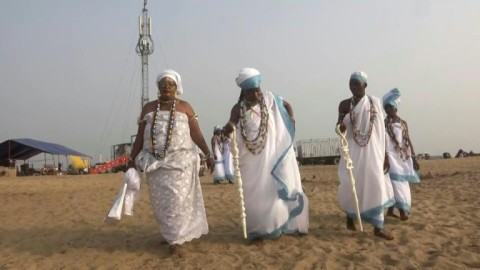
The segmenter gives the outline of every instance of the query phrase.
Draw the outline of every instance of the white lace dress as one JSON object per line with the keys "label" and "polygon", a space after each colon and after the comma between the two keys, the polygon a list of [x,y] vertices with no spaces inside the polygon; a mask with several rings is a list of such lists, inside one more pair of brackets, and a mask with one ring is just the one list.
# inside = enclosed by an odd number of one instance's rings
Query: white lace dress
{"label": "white lace dress", "polygon": [[[137,166],[146,173],[151,205],[162,236],[170,244],[181,244],[208,233],[208,228],[199,176],[200,161],[198,152],[194,143],[191,138],[187,115],[177,112],[175,118],[172,141],[168,149],[165,159],[157,160],[152,154],[151,130],[154,112],[145,115],[146,123],[143,148],[136,159]],[[158,116],[157,140],[156,144],[160,151],[164,147],[169,115],[169,111],[161,111]]]}

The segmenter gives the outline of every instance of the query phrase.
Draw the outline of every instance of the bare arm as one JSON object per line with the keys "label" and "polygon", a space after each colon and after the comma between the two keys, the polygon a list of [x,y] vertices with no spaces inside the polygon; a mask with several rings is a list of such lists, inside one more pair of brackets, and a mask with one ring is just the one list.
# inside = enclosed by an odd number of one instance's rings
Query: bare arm
{"label": "bare arm", "polygon": [[350,112],[350,104],[348,99],[340,102],[338,110],[338,117],[337,124],[335,125],[340,125],[340,130],[342,133],[345,132],[346,128],[345,124],[343,122],[344,117]]}
{"label": "bare arm", "polygon": [[198,117],[195,113],[193,109],[188,102],[184,101],[182,101],[185,112],[187,114],[190,131],[190,135],[195,144],[200,148],[203,153],[207,156],[211,153],[200,129],[198,122]]}
{"label": "bare arm", "polygon": [[198,117],[191,106],[188,102],[179,100],[181,103],[182,110],[184,110],[187,116],[190,130],[190,135],[193,141],[200,149],[205,155],[207,159],[207,167],[213,172],[214,165],[213,156],[209,149],[207,144],[201,131],[198,122]]}
{"label": "bare arm", "polygon": [[415,156],[415,153],[413,145],[411,141],[409,133],[409,129],[406,121],[403,120],[405,125],[406,129],[407,132],[406,132],[408,140],[409,145],[410,145],[412,156]]}
{"label": "bare arm", "polygon": [[212,136],[211,141],[211,148],[214,156],[214,160],[217,160],[215,149],[215,136]]}
{"label": "bare arm", "polygon": [[226,136],[229,136],[238,122],[240,117],[240,107],[239,103],[237,103],[232,107],[231,112],[231,114],[229,120],[229,121],[224,127],[224,129],[223,129]]}
{"label": "bare arm", "polygon": [[142,110],[140,117],[138,121],[138,127],[137,132],[130,156],[129,158],[128,167],[135,167],[135,165],[134,161],[139,152],[142,150],[144,142],[144,132],[146,123],[144,120],[145,115],[150,112],[152,111],[152,107],[151,103],[147,103]]}
{"label": "bare arm", "polygon": [[418,171],[419,169],[420,171],[420,167],[417,160],[416,161],[416,156],[413,145],[410,138],[408,126],[406,121],[404,121],[407,131],[408,141],[409,145],[410,145],[412,157],[414,169]]}
{"label": "bare arm", "polygon": [[290,117],[295,124],[295,117],[294,119],[293,109],[290,103],[289,103],[285,100],[283,100],[283,104]]}

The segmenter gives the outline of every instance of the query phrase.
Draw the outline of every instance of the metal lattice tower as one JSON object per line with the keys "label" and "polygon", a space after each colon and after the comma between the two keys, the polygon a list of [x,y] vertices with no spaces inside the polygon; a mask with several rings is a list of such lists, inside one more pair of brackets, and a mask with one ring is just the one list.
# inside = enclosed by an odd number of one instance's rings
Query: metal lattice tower
{"label": "metal lattice tower", "polygon": [[148,79],[148,55],[152,54],[154,50],[153,43],[151,36],[151,32],[152,28],[151,19],[148,15],[148,11],[146,8],[147,0],[144,0],[144,7],[142,10],[142,14],[139,18],[139,39],[137,44],[136,49],[137,54],[141,57],[142,69],[142,86],[141,107],[140,111],[142,110],[145,104],[149,102]]}

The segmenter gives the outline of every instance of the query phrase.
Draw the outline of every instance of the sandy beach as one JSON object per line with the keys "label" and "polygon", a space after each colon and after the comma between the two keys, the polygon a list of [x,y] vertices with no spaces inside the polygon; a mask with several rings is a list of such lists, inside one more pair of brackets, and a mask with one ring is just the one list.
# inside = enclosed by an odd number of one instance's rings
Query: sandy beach
{"label": "sandy beach", "polygon": [[168,246],[164,245],[151,211],[146,184],[142,182],[141,197],[135,205],[133,217],[124,216],[118,224],[105,224],[103,220],[123,182],[123,173],[94,175],[66,176],[0,177],[0,269],[254,269],[459,269],[480,268],[480,186],[480,157],[420,161],[422,179],[420,184],[412,185],[412,216],[406,222],[386,216],[385,226],[396,238],[390,242],[373,236],[373,227],[364,223],[365,232],[352,232],[345,229],[345,217],[339,208],[336,199],[337,181],[337,166],[302,166],[301,171],[304,187],[310,203],[310,230],[307,236],[283,236],[276,240],[266,241],[260,245],[250,245],[242,237],[236,186],[228,184],[213,185],[209,174],[202,177],[202,185],[210,231],[207,235],[186,244],[187,258],[173,258],[168,256]]}

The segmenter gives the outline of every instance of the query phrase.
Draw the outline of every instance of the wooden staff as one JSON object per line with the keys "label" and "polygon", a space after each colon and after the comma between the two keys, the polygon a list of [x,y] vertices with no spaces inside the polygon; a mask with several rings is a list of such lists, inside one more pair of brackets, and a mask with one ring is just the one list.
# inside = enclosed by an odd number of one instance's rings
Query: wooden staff
{"label": "wooden staff", "polygon": [[231,134],[230,135],[231,143],[230,141],[231,150],[233,158],[234,172],[235,180],[237,184],[240,199],[241,213],[241,218],[243,230],[243,235],[245,239],[247,238],[246,219],[246,215],[245,211],[243,191],[243,187],[240,169],[239,168],[239,152],[236,140],[236,129],[234,125],[231,126],[233,126],[233,130]]}
{"label": "wooden staff", "polygon": [[360,213],[358,199],[355,186],[355,180],[354,178],[352,168],[353,170],[353,164],[351,159],[349,153],[348,143],[346,139],[346,130],[343,134],[340,130],[340,125],[337,125],[336,130],[335,128],[336,133],[340,136],[340,148],[343,153],[344,158],[345,162],[346,168],[348,171],[350,177],[350,181],[352,190],[352,195],[354,199],[356,210],[356,216],[360,227],[360,231],[364,232],[363,231],[363,227],[361,218]]}

